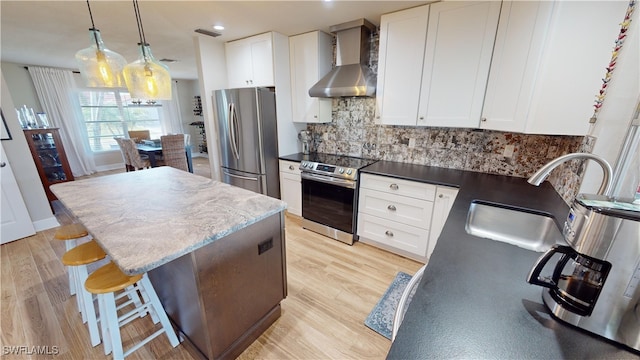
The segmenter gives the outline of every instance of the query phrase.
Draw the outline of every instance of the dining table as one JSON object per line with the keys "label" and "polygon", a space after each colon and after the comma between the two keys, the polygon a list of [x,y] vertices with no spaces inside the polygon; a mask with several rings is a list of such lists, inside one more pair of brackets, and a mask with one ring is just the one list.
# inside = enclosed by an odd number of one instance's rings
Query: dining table
{"label": "dining table", "polygon": [[[147,155],[149,159],[150,164],[151,168],[158,167],[156,155],[161,155],[162,151],[162,145],[151,145],[143,143],[136,144],[138,151],[141,155]],[[189,172],[193,173],[192,152],[191,153],[192,147],[191,145],[185,145],[185,153]]]}

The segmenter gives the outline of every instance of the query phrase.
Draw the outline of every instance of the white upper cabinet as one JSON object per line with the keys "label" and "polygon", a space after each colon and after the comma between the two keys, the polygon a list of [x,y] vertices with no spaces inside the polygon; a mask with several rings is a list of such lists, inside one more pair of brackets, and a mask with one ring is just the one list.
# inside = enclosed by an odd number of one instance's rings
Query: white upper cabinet
{"label": "white upper cabinet", "polygon": [[525,132],[525,121],[533,92],[533,87],[540,63],[550,21],[553,2],[534,1],[514,2],[509,1],[503,3],[488,83],[482,117],[481,128],[505,131]]}
{"label": "white upper cabinet", "polygon": [[501,3],[497,1],[477,2],[454,2],[440,2],[431,6],[427,33],[417,125],[456,127],[479,127],[480,120],[500,11]]}
{"label": "white upper cabinet", "polygon": [[445,2],[422,6],[384,15],[381,19],[379,67],[377,94],[377,118],[381,124],[459,127],[478,127],[482,108],[500,10],[501,3],[493,1]]}
{"label": "white upper cabinet", "polygon": [[513,1],[504,3],[490,73],[483,113],[481,128],[537,134],[572,135],[584,135],[588,132],[595,96],[600,87],[610,59],[613,43],[619,31],[619,24],[624,15],[627,3],[623,1],[617,2],[568,2],[564,1],[548,2]]}
{"label": "white upper cabinet", "polygon": [[429,6],[427,5],[384,15],[381,18],[379,41],[379,51],[378,74],[376,94],[376,118],[381,123],[391,125],[416,125],[418,106],[420,95],[421,75],[423,67],[424,52],[429,12]]}
{"label": "white upper cabinet", "polygon": [[272,45],[272,33],[265,33],[255,36],[225,43],[225,51],[226,57],[229,88],[253,87],[262,86],[274,86],[273,50]]}
{"label": "white upper cabinet", "polygon": [[586,135],[590,126],[588,122],[592,115],[595,96],[600,88],[620,29],[620,23],[624,16],[628,3],[623,1],[600,1],[596,2],[584,1],[573,2],[557,1],[554,8],[550,33],[533,95],[531,108],[525,131],[529,133],[549,134]]}
{"label": "white upper cabinet", "polygon": [[331,36],[323,32],[316,31],[289,37],[289,43],[291,74],[291,91],[293,118],[293,122],[322,123],[331,121],[331,115],[332,99],[310,97],[308,91],[313,85],[331,70],[332,62],[332,49]]}

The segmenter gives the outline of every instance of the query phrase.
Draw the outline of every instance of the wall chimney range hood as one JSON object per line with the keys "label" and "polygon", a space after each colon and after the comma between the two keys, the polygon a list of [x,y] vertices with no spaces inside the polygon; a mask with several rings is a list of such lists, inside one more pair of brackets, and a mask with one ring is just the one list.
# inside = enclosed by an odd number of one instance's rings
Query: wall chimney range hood
{"label": "wall chimney range hood", "polygon": [[377,27],[365,19],[359,19],[330,27],[330,32],[336,34],[336,67],[311,87],[308,94],[312,97],[326,97],[324,98],[363,96],[370,97],[375,94],[376,86],[376,78],[368,66],[370,54],[370,34]]}

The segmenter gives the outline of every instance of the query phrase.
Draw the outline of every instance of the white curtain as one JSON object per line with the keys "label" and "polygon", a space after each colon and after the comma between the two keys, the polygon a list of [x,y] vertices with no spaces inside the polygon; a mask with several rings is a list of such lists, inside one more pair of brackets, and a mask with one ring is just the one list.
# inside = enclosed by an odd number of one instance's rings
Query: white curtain
{"label": "white curtain", "polygon": [[172,83],[172,96],[171,100],[166,101],[162,101],[163,114],[162,118],[162,122],[161,126],[164,134],[179,134],[184,133],[180,106],[178,89],[177,85],[177,81],[173,80]]}
{"label": "white curtain", "polygon": [[93,155],[80,122],[79,105],[78,101],[74,96],[75,84],[71,70],[29,66],[28,70],[34,84],[38,98],[52,126],[60,128],[60,133],[64,147],[72,172],[74,176],[88,175],[96,172],[96,167]]}

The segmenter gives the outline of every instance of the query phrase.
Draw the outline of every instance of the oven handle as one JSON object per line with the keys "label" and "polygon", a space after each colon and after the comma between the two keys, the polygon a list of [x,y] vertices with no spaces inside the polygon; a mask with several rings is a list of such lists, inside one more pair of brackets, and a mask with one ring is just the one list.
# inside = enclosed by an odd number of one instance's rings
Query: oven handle
{"label": "oven handle", "polygon": [[308,180],[321,182],[351,189],[355,189],[356,185],[355,181],[341,179],[329,176],[322,175],[305,172],[301,172],[301,178]]}

